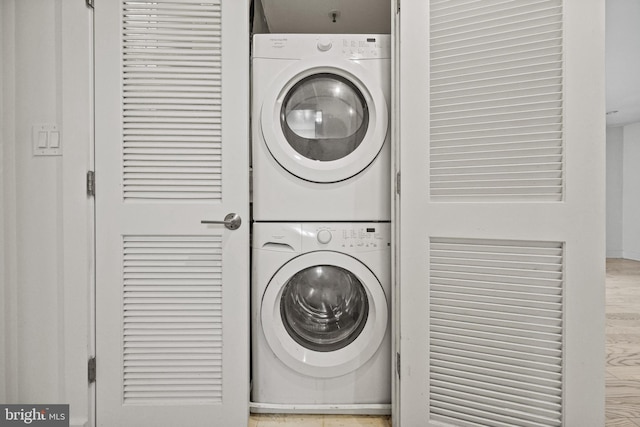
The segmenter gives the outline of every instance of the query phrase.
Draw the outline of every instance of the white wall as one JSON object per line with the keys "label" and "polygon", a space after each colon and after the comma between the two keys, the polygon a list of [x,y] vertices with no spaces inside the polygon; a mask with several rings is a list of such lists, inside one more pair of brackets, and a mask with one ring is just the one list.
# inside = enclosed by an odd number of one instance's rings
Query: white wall
{"label": "white wall", "polygon": [[623,254],[623,196],[622,192],[623,186],[623,127],[608,127],[606,134],[606,154],[607,158],[606,171],[606,198],[607,204],[606,211],[606,249],[607,257],[612,258],[621,258]]}
{"label": "white wall", "polygon": [[607,128],[607,257],[640,260],[640,122],[624,126]]}
{"label": "white wall", "polygon": [[[7,391],[6,364],[7,347],[6,345],[7,335],[4,333],[7,329],[7,315],[8,311],[7,296],[5,293],[6,285],[5,287],[6,280],[5,275],[6,271],[5,264],[5,245],[1,242],[5,242],[4,226],[5,222],[4,217],[4,185],[5,181],[4,176],[4,134],[0,131],[0,314],[0,346],[0,402],[5,402]],[[3,60],[0,63],[0,130],[4,128],[4,101],[4,65],[6,61],[4,53],[4,30],[6,25],[3,18],[6,16],[4,3],[0,1],[0,56]]]}
{"label": "white wall", "polygon": [[640,260],[640,122],[623,127],[623,134],[624,144],[623,153],[623,257],[629,259]]}
{"label": "white wall", "polygon": [[3,402],[11,402],[11,398],[17,389],[16,376],[11,372],[17,361],[17,326],[15,287],[15,262],[16,258],[15,249],[15,180],[14,147],[15,97],[14,76],[15,72],[14,41],[15,24],[14,17],[14,3],[6,1],[0,4],[2,40],[2,145],[0,149],[2,156],[1,190],[2,194],[2,253],[2,275],[1,280],[3,299],[3,318],[2,327],[3,345],[2,374],[4,386],[0,392],[3,396]]}
{"label": "white wall", "polygon": [[[3,0],[0,6],[2,54],[2,143],[1,147],[2,233],[0,292],[3,296],[2,353],[0,400],[11,403],[69,403],[71,407],[71,426],[88,425],[90,396],[87,381],[87,360],[91,352],[89,300],[93,281],[91,277],[91,201],[86,195],[84,178],[91,161],[91,12],[82,1]],[[39,123],[57,124],[62,133],[63,155],[50,157],[33,156],[30,127]]]}
{"label": "white wall", "polygon": [[606,81],[606,111],[619,111],[614,114],[606,115],[607,126],[620,126],[640,121],[640,83],[638,79],[640,72],[640,30],[640,0],[605,0],[606,14],[606,39],[605,43]]}

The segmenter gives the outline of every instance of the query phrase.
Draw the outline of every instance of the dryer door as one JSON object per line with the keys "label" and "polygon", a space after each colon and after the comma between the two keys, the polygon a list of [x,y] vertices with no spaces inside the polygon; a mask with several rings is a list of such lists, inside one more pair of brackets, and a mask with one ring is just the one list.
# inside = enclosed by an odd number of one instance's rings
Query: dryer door
{"label": "dryer door", "polygon": [[[388,114],[387,103],[379,80],[372,78],[364,67],[342,60],[339,65],[327,66],[325,61],[319,63],[314,60],[303,60],[289,67],[277,78],[265,97],[261,113],[261,126],[266,145],[274,159],[291,174],[308,181],[324,183],[342,181],[359,173],[375,159],[384,144],[388,131]],[[381,67],[389,62],[380,59]]]}
{"label": "dryer door", "polygon": [[321,251],[302,255],[288,262],[273,277],[267,287],[262,300],[261,313],[262,327],[268,344],[280,360],[300,373],[315,377],[333,377],[343,375],[360,367],[372,357],[380,346],[386,332],[388,316],[387,299],[379,281],[369,269],[359,261],[347,255],[334,252]]}

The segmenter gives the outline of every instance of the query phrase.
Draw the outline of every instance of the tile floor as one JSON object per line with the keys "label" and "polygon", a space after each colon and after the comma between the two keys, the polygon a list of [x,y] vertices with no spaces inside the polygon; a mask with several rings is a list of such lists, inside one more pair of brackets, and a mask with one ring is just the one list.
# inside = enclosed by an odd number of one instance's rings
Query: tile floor
{"label": "tile floor", "polygon": [[[640,262],[616,259],[607,260],[606,309],[607,324],[606,337],[607,352],[606,375],[606,427],[640,427]],[[391,427],[389,417],[343,416],[318,415],[312,416],[286,415],[252,415],[248,427]]]}

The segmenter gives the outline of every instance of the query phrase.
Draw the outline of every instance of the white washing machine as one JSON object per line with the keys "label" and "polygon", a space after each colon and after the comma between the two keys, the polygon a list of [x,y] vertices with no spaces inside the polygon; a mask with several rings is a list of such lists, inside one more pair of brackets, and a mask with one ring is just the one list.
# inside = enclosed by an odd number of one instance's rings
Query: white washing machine
{"label": "white washing machine", "polygon": [[252,317],[252,383],[251,412],[346,413],[362,413],[371,414],[390,413],[391,388],[390,297],[390,223],[255,223],[253,242]]}
{"label": "white washing machine", "polygon": [[390,182],[389,104],[390,90],[390,35],[320,35],[298,34],[260,34],[254,36],[253,49],[252,126],[253,216],[256,221],[377,221],[390,219]]}

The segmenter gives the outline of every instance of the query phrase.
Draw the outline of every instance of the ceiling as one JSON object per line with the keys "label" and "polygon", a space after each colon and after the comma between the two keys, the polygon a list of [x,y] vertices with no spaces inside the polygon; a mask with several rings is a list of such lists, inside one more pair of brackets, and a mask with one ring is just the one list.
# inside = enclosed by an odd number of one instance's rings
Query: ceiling
{"label": "ceiling", "polygon": [[262,5],[270,33],[322,33],[345,34],[390,34],[391,18],[391,0],[262,0]]}
{"label": "ceiling", "polygon": [[[640,121],[640,0],[606,0],[606,54],[606,121],[608,126],[620,126]],[[276,33],[389,33],[391,17],[390,0],[261,0],[269,32]],[[333,13],[336,14],[334,23]]]}
{"label": "ceiling", "polygon": [[607,126],[620,126],[640,121],[640,0],[606,0],[606,35],[605,46],[606,68],[606,100]]}

